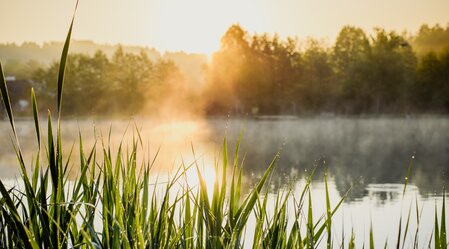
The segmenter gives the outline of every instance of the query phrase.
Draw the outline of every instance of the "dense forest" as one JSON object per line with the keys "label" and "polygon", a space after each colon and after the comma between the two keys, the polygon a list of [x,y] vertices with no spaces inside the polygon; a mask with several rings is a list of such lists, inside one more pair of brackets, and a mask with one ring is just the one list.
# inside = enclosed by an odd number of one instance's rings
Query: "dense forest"
{"label": "dense forest", "polygon": [[[359,28],[351,26],[343,27],[332,46],[316,39],[299,40],[291,37],[284,39],[275,34],[250,34],[237,24],[230,27],[222,38],[220,50],[213,54],[208,64],[205,56],[179,53],[167,53],[163,56],[151,49],[143,48],[138,52],[137,48],[125,49],[120,46],[105,46],[93,51],[94,46],[78,46],[78,51],[69,56],[66,77],[64,115],[144,115],[156,113],[170,105],[170,111],[183,108],[196,113],[211,115],[265,115],[340,114],[347,115],[370,114],[394,114],[449,113],[449,27],[423,25],[414,36],[378,28],[370,34]],[[13,44],[0,45],[0,57],[5,65],[6,75],[14,76],[16,80],[26,80],[36,91],[43,110],[55,104],[54,92],[58,65],[54,57],[51,62],[24,56],[28,50],[48,52],[50,43],[41,47],[27,43],[20,46]],[[8,84],[14,84],[11,76]]]}
{"label": "dense forest", "polygon": [[[278,36],[260,35],[250,35],[238,25],[233,25],[223,37],[221,49],[214,56],[207,73],[206,103],[208,113],[219,114],[227,112],[246,114],[262,114],[266,115],[283,114],[312,114],[327,113],[350,114],[373,114],[386,113],[390,114],[415,113],[449,113],[449,25],[445,30],[439,26],[430,27],[423,25],[416,37],[406,37],[393,31],[389,32],[379,28],[374,30],[374,34],[369,36],[360,28],[347,26],[342,29],[333,46],[327,46],[319,40],[310,39],[300,44],[293,37],[282,41]],[[415,46],[420,53],[415,53]]]}

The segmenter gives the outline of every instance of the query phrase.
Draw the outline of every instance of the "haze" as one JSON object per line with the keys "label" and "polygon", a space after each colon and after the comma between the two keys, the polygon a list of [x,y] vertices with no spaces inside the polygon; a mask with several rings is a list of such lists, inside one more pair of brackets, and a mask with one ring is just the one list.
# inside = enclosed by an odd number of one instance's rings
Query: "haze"
{"label": "haze", "polygon": [[[348,24],[358,26],[369,32],[375,27],[382,27],[388,30],[393,30],[414,32],[424,23],[431,25],[438,23],[444,25],[449,22],[449,0],[393,0],[362,1],[358,0],[298,0],[294,1],[284,0],[256,0],[240,1],[236,0],[220,1],[194,0],[190,1],[174,0],[138,0],[132,1],[98,0],[96,1],[80,1],[73,38],[80,40],[92,40],[100,43],[138,45],[153,47],[161,51],[177,51],[182,50],[188,52],[211,53],[219,48],[221,35],[233,24],[238,22],[251,33],[278,33],[281,37],[294,36],[301,38],[312,36],[324,38],[333,41],[342,27]],[[11,42],[21,43],[27,41],[42,43],[48,41],[63,41],[76,0],[66,1],[46,0],[38,1],[22,1],[0,0],[0,43]]]}

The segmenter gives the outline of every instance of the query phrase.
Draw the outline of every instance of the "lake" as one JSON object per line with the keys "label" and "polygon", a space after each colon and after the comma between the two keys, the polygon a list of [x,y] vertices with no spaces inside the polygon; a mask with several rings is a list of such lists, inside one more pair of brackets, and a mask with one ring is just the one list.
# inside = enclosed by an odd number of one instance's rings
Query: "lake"
{"label": "lake", "polygon": [[[245,186],[252,186],[280,150],[280,155],[270,187],[270,197],[275,198],[274,193],[290,188],[298,196],[305,183],[304,178],[316,167],[312,189],[315,220],[325,213],[325,190],[323,182],[324,167],[328,170],[331,202],[334,206],[352,185],[350,194],[333,219],[335,242],[342,241],[342,229],[346,233],[345,241],[349,240],[351,229],[356,234],[356,245],[368,243],[369,228],[372,223],[376,245],[383,245],[387,239],[391,248],[395,243],[401,212],[404,220],[410,208],[414,214],[416,200],[423,215],[419,228],[420,247],[425,246],[432,233],[435,203],[440,210],[444,187],[448,187],[449,155],[449,118],[444,116],[376,117],[328,117],[286,118],[262,117],[255,119],[224,118],[185,120],[127,119],[101,120],[63,120],[61,128],[66,156],[74,144],[73,158],[76,163],[79,130],[82,134],[84,147],[89,149],[97,139],[97,144],[110,142],[112,148],[116,150],[121,142],[130,145],[132,139],[141,137],[143,150],[140,159],[151,160],[156,155],[154,174],[169,171],[179,166],[182,161],[190,163],[196,160],[202,165],[211,169],[215,160],[221,159],[223,138],[227,137],[229,155],[234,155],[235,146],[242,132],[240,159],[244,158]],[[0,164],[1,178],[13,185],[19,170],[11,142],[9,122],[0,121]],[[26,162],[32,162],[37,145],[32,120],[20,120],[16,124]],[[412,166],[407,193],[403,195],[404,182],[410,162]],[[416,225],[416,218],[412,218],[408,243],[412,243]],[[290,215],[294,214],[294,205],[290,204]],[[213,172],[205,177],[213,178]],[[135,126],[141,131],[138,135]],[[75,163],[73,171],[76,175]]]}

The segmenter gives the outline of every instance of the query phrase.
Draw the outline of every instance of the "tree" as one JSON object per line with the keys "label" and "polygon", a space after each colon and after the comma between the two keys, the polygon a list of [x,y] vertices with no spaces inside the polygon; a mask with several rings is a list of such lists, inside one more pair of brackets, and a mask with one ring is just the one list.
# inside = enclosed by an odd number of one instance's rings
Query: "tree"
{"label": "tree", "polygon": [[349,73],[355,65],[368,56],[370,52],[370,46],[369,41],[366,35],[362,29],[356,27],[350,26],[343,27],[338,36],[333,50],[334,54],[334,59],[335,65],[338,71],[342,73]]}
{"label": "tree", "polygon": [[207,71],[206,79],[207,84],[204,96],[207,107],[207,112],[212,114],[223,113],[229,113],[230,111],[239,112],[243,112],[243,107],[235,93],[237,87],[243,84],[242,79],[242,75],[249,62],[248,57],[250,53],[249,50],[249,44],[247,40],[247,32],[242,29],[239,25],[232,25],[227,31],[221,40],[221,45],[220,50],[213,55],[212,61]]}
{"label": "tree", "polygon": [[286,41],[282,41],[277,34],[271,37],[267,34],[258,35],[248,38],[247,32],[237,25],[232,25],[223,37],[220,50],[213,55],[212,62],[207,71],[207,87],[205,93],[208,113],[221,114],[232,112],[239,114],[251,114],[249,115],[295,113],[295,96],[292,89],[297,79],[297,67],[300,55],[297,49],[296,40],[290,38]]}
{"label": "tree", "polygon": [[35,71],[43,67],[43,64],[42,64],[35,60],[30,60],[26,62],[16,59],[9,59],[5,65],[5,72],[7,72],[8,76],[13,76],[18,80],[27,80],[31,79],[34,72]]}
{"label": "tree", "polygon": [[289,38],[285,41],[280,40],[279,36],[276,34],[271,38],[267,33],[260,36],[254,35],[251,42],[252,58],[252,65],[258,68],[255,73],[247,78],[257,77],[256,85],[251,86],[253,89],[258,90],[260,95],[258,99],[257,107],[262,112],[266,114],[281,114],[285,113],[294,114],[296,111],[295,94],[292,90],[298,78],[298,72],[295,68],[299,65],[300,55],[298,49],[297,43],[295,39]]}
{"label": "tree", "polygon": [[[153,63],[148,57],[146,53],[142,52],[138,55],[124,52],[120,47],[109,60],[103,52],[98,51],[92,56],[81,54],[70,54],[66,66],[63,113],[67,115],[86,115],[99,114],[103,115],[126,114],[139,114],[147,104],[149,98],[160,99],[168,94],[166,90],[183,76],[172,61],[160,61]],[[54,106],[55,100],[54,90],[59,67],[57,62],[53,62],[48,69],[40,69],[35,72],[33,78],[37,85],[36,89],[39,95],[43,95],[44,105],[47,108]]]}
{"label": "tree", "polygon": [[433,52],[428,53],[427,55],[423,57],[417,71],[417,81],[415,94],[414,96],[421,110],[437,112],[449,112],[449,49],[447,49],[439,55]]}
{"label": "tree", "polygon": [[[111,60],[111,69],[109,73],[109,85],[111,93],[116,98],[111,104],[114,110],[126,111],[126,113],[134,114],[138,113],[144,104],[146,94],[144,90],[149,83],[150,85],[153,69],[153,64],[146,54],[142,52],[138,55],[124,52],[121,46],[119,47],[114,54]],[[125,101],[127,102],[117,101],[119,99],[127,99],[133,101]]]}
{"label": "tree", "polygon": [[298,86],[299,95],[301,99],[300,106],[310,112],[310,111],[315,113],[319,112],[328,111],[330,106],[333,101],[333,96],[335,92],[335,85],[332,81],[334,74],[331,62],[330,54],[323,44],[316,40],[310,39],[307,43],[306,51],[304,53],[302,63],[302,71],[300,84]]}
{"label": "tree", "polygon": [[371,93],[371,111],[376,113],[383,112],[396,112],[400,110],[405,110],[409,97],[409,90],[413,87],[416,77],[415,75],[417,63],[416,57],[411,47],[403,37],[393,32],[388,33],[382,29],[377,29],[375,38],[373,40],[370,68],[371,68],[369,93]]}
{"label": "tree", "polygon": [[340,98],[339,102],[343,112],[355,113],[359,113],[367,111],[367,98],[370,94],[369,90],[370,64],[369,58],[371,53],[371,49],[368,38],[362,29],[350,26],[346,26],[340,31],[333,49],[333,56],[336,74],[336,82],[339,87],[337,94]]}

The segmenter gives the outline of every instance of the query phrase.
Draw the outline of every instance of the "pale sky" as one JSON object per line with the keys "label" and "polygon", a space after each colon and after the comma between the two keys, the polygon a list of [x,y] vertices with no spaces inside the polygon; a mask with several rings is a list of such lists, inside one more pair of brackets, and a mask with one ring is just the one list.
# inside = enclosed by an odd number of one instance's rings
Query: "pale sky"
{"label": "pale sky", "polygon": [[[117,0],[80,0],[72,38],[78,40],[91,40],[101,43],[151,46],[161,51],[178,51],[210,53],[218,49],[221,37],[232,23],[238,23],[251,33],[277,32],[281,37],[296,36],[300,38],[311,37],[323,38],[333,41],[342,27],[349,24],[360,27],[370,33],[374,27],[383,27],[389,30],[416,32],[423,22],[432,25],[439,23],[445,27],[449,22],[449,0],[272,0]],[[75,4],[76,0],[0,0],[0,43],[9,42],[21,43],[25,41],[34,41],[40,43],[47,41],[63,41],[65,37]]]}

